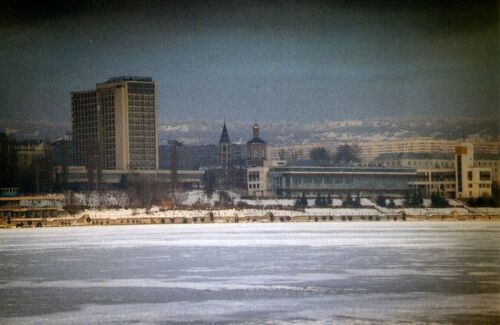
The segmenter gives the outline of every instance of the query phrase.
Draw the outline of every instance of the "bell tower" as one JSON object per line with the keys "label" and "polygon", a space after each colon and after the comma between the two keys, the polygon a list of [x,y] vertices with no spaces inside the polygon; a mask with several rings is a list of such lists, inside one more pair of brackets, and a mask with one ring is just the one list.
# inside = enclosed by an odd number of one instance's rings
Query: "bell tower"
{"label": "bell tower", "polygon": [[219,150],[218,154],[220,166],[221,165],[225,167],[229,166],[232,161],[232,147],[231,143],[226,126],[225,121],[224,122],[223,127],[219,143]]}

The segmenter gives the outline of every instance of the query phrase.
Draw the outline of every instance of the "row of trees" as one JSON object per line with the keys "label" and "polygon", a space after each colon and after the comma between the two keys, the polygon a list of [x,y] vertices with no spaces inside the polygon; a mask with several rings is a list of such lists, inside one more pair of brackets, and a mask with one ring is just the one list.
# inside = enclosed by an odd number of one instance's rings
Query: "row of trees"
{"label": "row of trees", "polygon": [[[327,207],[332,205],[333,201],[330,194],[323,196],[318,193],[315,200],[315,207]],[[361,207],[361,198],[359,195],[354,198],[349,193],[342,202],[342,207]],[[304,208],[308,206],[308,201],[304,192],[302,195],[297,197],[295,201],[295,207]]]}
{"label": "row of trees", "polygon": [[381,195],[379,195],[376,199],[376,203],[378,206],[391,208],[395,208],[396,206],[395,202],[393,198],[390,198],[388,203],[387,204],[387,199],[385,196]]}
{"label": "row of trees", "polygon": [[348,194],[346,198],[343,200],[342,205],[344,207],[348,207],[357,208],[362,206],[361,203],[361,199],[360,195],[358,195],[354,198],[350,195],[352,194]]}
{"label": "row of trees", "polygon": [[474,207],[491,207],[500,206],[500,199],[499,197],[489,196],[480,196],[482,197],[474,198],[470,198],[466,200],[467,205]]}
{"label": "row of trees", "polygon": [[334,154],[330,154],[325,148],[321,147],[316,148],[312,149],[309,156],[312,161],[317,165],[322,166],[328,166],[333,165],[344,166],[360,162],[359,154],[361,149],[356,145],[349,145],[345,144],[338,147],[336,152]]}
{"label": "row of trees", "polygon": [[[407,191],[402,201],[403,205],[406,207],[418,208],[423,207],[423,198],[419,191],[412,191],[414,192]],[[361,207],[361,197],[359,194],[353,197],[350,193],[342,200],[342,207],[349,207],[354,208]],[[447,199],[439,193],[433,193],[431,196],[431,207],[440,208],[450,206]],[[376,204],[382,207],[395,208],[396,204],[393,198],[388,198],[383,195],[379,195],[376,199]],[[320,207],[326,207],[332,204],[332,200],[330,194],[326,196],[321,196],[318,192],[315,202],[315,206]],[[477,204],[477,206],[484,206],[491,205],[494,203],[492,199],[485,198],[481,198],[469,203],[469,205]],[[308,201],[304,193],[296,199],[295,206],[303,208],[308,206]]]}
{"label": "row of trees", "polygon": [[[412,207],[416,208],[423,207],[423,198],[419,191],[415,191],[413,192],[407,191],[403,199],[403,205],[406,207]],[[450,206],[447,199],[439,193],[433,193],[430,198],[431,200],[431,207],[439,208],[446,207]],[[387,203],[387,198],[383,195],[379,195],[376,199],[376,204],[379,206],[392,208],[397,207],[393,198],[389,199],[389,203]]]}

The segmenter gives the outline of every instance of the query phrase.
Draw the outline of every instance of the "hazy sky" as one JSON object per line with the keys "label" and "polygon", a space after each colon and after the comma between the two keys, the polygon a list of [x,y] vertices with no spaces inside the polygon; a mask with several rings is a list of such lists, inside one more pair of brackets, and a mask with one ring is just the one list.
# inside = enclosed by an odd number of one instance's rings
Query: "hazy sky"
{"label": "hazy sky", "polygon": [[0,5],[0,110],[1,118],[70,121],[70,91],[90,89],[112,75],[151,75],[157,84],[161,120],[212,119],[317,121],[327,119],[446,114],[476,116],[499,115],[499,1],[421,1],[417,2],[396,1],[367,5],[362,1],[249,2],[245,1],[169,2],[168,6],[158,2],[137,0],[132,2],[116,1],[110,2],[88,1],[83,4],[70,4],[66,1],[53,1],[34,5],[29,1]]}

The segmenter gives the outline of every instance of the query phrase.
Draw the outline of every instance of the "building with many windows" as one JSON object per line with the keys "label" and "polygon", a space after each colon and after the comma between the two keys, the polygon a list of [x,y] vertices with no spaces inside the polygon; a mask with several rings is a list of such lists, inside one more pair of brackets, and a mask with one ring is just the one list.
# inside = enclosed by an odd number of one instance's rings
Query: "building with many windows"
{"label": "building with many windows", "polygon": [[360,194],[364,195],[384,193],[389,194],[402,194],[410,189],[409,184],[416,179],[417,174],[415,169],[407,168],[372,167],[334,167],[286,166],[282,164],[274,165],[266,162],[263,166],[248,168],[248,195],[267,197],[281,197],[294,198],[303,194],[309,197],[316,197],[317,194],[324,195]]}
{"label": "building with many windows", "polygon": [[378,194],[382,193],[391,194],[402,194],[407,191],[418,191],[425,196],[430,196],[433,192],[448,197],[464,199],[492,196],[492,185],[497,182],[497,172],[495,168],[500,165],[497,155],[489,154],[480,154],[474,157],[474,144],[463,144],[455,146],[455,155],[444,153],[400,153],[382,154],[374,161],[377,166],[335,167],[297,166],[273,165],[272,161],[265,161],[263,165],[249,168],[247,174],[247,190],[249,195],[260,196],[294,197],[303,193],[308,197],[328,194],[337,195],[345,193]]}
{"label": "building with many windows", "polygon": [[115,169],[130,170],[153,170],[158,169],[157,113],[155,83],[150,77],[118,77],[110,79],[106,82],[97,84],[95,90],[71,92],[73,141],[74,149],[74,164],[78,166],[88,166],[92,163],[98,168],[109,170]]}
{"label": "building with many windows", "polygon": [[[127,188],[129,183],[145,182],[154,181],[160,186],[162,190],[167,190],[174,191],[174,183],[176,188],[187,189],[200,188],[204,172],[196,170],[178,170],[173,173],[172,170],[144,170],[138,171],[113,169],[115,170],[103,170],[100,179],[99,190],[114,190]],[[67,173],[67,185],[69,189],[78,190],[94,190],[96,188],[89,177],[88,172],[84,166],[69,166]],[[61,174],[64,173],[59,167],[55,172]]]}
{"label": "building with many windows", "polygon": [[[365,141],[356,143],[360,149],[360,158],[365,162],[370,162],[380,155],[386,153],[429,153],[448,154],[453,155],[455,151],[455,147],[461,144],[461,140],[431,139],[433,138],[413,138],[409,139],[393,139],[381,141]],[[500,154],[500,142],[470,141],[475,147],[477,152],[485,153]]]}
{"label": "building with many windows", "polygon": [[[500,188],[500,154],[484,153],[474,153],[475,167],[483,167],[491,169],[491,175],[492,181],[496,186]],[[474,149],[476,148],[474,145]]]}
{"label": "building with many windows", "polygon": [[437,193],[449,197],[465,198],[485,196],[490,196],[493,183],[498,182],[498,169],[494,168],[500,165],[499,155],[482,153],[478,154],[474,154],[475,145],[468,143],[455,146],[455,154],[443,153],[387,153],[379,156],[373,161],[377,164],[389,167],[405,167],[416,168],[417,172],[417,180],[410,185],[419,189],[422,194],[429,196],[433,193]]}
{"label": "building with many windows", "polygon": [[474,152],[472,144],[462,144],[455,148],[456,155],[455,153],[456,195],[457,198],[476,198],[482,196],[491,196],[491,186],[492,182],[491,167],[477,167],[474,161]]}
{"label": "building with many windows", "polygon": [[[364,141],[353,141],[347,144],[353,145],[357,145],[359,149],[359,157],[363,163],[369,163],[373,161],[382,154],[387,154],[414,153],[454,155],[455,146],[459,145],[463,140],[455,140],[424,138],[392,139],[388,139],[380,141],[373,141],[368,138]],[[346,143],[340,142],[323,141],[323,142],[312,143],[282,146],[274,146],[267,149],[269,159],[305,160],[309,158],[310,151],[315,148],[322,147],[331,153],[335,153],[338,146]],[[479,154],[496,155],[500,154],[500,142],[477,140],[467,141],[474,144],[475,152]]]}

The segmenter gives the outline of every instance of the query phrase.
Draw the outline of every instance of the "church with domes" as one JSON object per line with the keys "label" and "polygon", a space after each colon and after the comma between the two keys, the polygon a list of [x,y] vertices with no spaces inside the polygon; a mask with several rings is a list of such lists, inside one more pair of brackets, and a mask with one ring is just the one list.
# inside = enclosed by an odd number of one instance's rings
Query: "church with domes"
{"label": "church with domes", "polygon": [[231,142],[226,122],[224,122],[217,149],[217,155],[219,167],[213,171],[216,181],[216,186],[220,188],[246,188],[246,169],[250,167],[262,166],[267,156],[267,143],[259,136],[260,130],[258,123],[252,124],[252,138],[246,143],[233,143]]}

